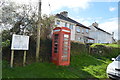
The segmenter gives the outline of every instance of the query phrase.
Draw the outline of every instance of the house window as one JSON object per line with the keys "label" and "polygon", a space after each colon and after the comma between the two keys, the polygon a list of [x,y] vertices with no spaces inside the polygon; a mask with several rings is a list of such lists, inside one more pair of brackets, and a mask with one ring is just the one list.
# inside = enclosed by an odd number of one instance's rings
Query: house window
{"label": "house window", "polygon": [[57,21],[57,25],[60,25],[60,21],[58,19]]}
{"label": "house window", "polygon": [[83,35],[84,31],[82,28],[82,33]]}
{"label": "house window", "polygon": [[88,39],[86,39],[86,42],[88,42]]}
{"label": "house window", "polygon": [[78,36],[77,41],[81,41],[81,37],[79,37]]}
{"label": "house window", "polygon": [[93,43],[93,40],[89,40],[89,43]]}
{"label": "house window", "polygon": [[81,36],[79,39],[81,40]]}
{"label": "house window", "polygon": [[86,33],[88,33],[88,29],[86,29]]}
{"label": "house window", "polygon": [[65,27],[67,27],[67,23],[65,23]]}
{"label": "house window", "polygon": [[99,41],[98,39],[98,43],[101,43],[100,39]]}
{"label": "house window", "polygon": [[88,41],[88,39],[84,38],[84,43],[87,43]]}
{"label": "house window", "polygon": [[69,26],[70,29],[73,29],[73,25],[71,23]]}
{"label": "house window", "polygon": [[78,26],[76,31],[79,33],[80,33],[80,26],[79,28]]}

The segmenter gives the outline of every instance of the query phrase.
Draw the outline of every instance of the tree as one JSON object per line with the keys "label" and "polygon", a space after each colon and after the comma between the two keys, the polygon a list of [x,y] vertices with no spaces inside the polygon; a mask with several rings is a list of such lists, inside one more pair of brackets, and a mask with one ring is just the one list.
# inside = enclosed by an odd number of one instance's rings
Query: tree
{"label": "tree", "polygon": [[[14,2],[14,4],[9,1],[4,3],[4,2],[3,0],[2,9],[2,15],[4,15],[0,17],[2,17],[0,21],[1,21],[0,23],[1,23],[0,25],[3,25],[3,29],[4,31],[2,32],[3,42],[10,41],[11,41],[11,37],[13,36],[11,36],[13,33],[14,32],[17,34],[21,34],[25,33],[30,36],[31,36],[30,39],[31,40],[33,41],[31,42],[36,42],[37,34],[36,35],[37,31],[37,26],[39,23],[38,18],[37,7],[32,8],[34,7],[33,6],[29,4],[29,5],[24,4],[20,5],[16,5]],[[42,24],[41,29],[41,39],[48,39],[52,31],[54,24],[54,16],[51,15],[51,16],[44,15],[40,18],[42,18],[41,20]],[[30,49],[34,49],[35,46],[32,46],[36,44],[36,43],[34,44],[30,43],[30,47],[33,47]],[[35,52],[34,50],[33,52]],[[10,16],[7,16],[8,15]]]}
{"label": "tree", "polygon": [[15,32],[17,34],[21,34],[26,31],[27,32],[31,33],[30,32],[32,31],[32,27],[34,27],[36,23],[35,23],[37,20],[37,14],[35,9],[37,9],[36,7],[33,9],[32,5],[28,5],[24,4],[20,5],[16,5],[15,3],[11,2],[4,2],[4,1],[1,3],[5,3],[1,5],[2,9],[2,17],[1,19],[3,20],[0,20],[2,25],[4,25],[3,28],[4,29],[8,28],[11,32]]}
{"label": "tree", "polygon": [[[29,5],[24,4],[20,5],[16,5],[15,3],[9,1],[7,2],[2,1],[1,3],[4,3],[1,5],[2,9],[2,16],[1,20],[2,18],[1,22],[3,26],[4,24],[3,29],[7,29],[11,31],[9,32],[15,32],[17,34],[23,34],[25,32],[29,35],[31,36],[32,35],[36,36],[36,33],[37,29],[36,28],[38,23],[39,23],[38,19],[37,6],[33,7],[33,6],[29,4]],[[52,16],[52,15],[48,17],[47,15],[43,15],[41,21],[42,19],[41,23],[42,21],[41,32],[41,37],[47,39],[49,35],[50,35],[54,25],[54,16]]]}
{"label": "tree", "polygon": [[53,15],[52,15],[48,17],[47,15],[43,15],[42,19],[42,23],[41,34],[41,38],[46,39],[47,39],[51,36],[52,30],[55,25],[54,24],[54,19],[55,19]]}

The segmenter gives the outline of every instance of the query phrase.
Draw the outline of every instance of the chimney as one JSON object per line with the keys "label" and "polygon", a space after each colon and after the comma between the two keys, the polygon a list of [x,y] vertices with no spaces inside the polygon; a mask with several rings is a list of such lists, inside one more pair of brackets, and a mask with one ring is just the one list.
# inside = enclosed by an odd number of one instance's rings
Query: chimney
{"label": "chimney", "polygon": [[114,37],[114,32],[112,32],[112,36]]}
{"label": "chimney", "polygon": [[114,35],[114,32],[112,32],[112,35]]}
{"label": "chimney", "polygon": [[62,15],[66,17],[68,17],[68,12],[66,11],[64,11],[60,13]]}
{"label": "chimney", "polygon": [[96,22],[91,25],[97,27],[98,27],[98,22],[97,24]]}

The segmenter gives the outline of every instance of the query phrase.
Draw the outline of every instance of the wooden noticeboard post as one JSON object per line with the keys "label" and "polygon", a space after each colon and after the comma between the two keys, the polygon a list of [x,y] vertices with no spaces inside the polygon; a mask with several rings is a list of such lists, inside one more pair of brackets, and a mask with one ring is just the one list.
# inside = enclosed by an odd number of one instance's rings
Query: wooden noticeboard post
{"label": "wooden noticeboard post", "polygon": [[13,63],[14,57],[14,50],[12,50],[11,55],[11,61],[10,66],[13,67]]}
{"label": "wooden noticeboard post", "polygon": [[25,66],[26,60],[26,50],[30,49],[29,48],[29,36],[23,35],[19,35],[13,34],[12,38],[12,42],[11,49],[12,50],[11,53],[11,59],[10,66],[13,67],[14,57],[14,50],[24,50],[23,64],[23,66]]}
{"label": "wooden noticeboard post", "polygon": [[23,66],[25,66],[26,60],[26,49],[24,52],[23,64]]}

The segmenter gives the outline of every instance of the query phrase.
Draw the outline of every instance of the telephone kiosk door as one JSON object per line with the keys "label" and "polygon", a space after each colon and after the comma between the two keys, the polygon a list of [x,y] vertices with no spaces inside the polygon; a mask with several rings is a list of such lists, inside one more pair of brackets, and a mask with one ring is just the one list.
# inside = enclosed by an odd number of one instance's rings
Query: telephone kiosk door
{"label": "telephone kiosk door", "polygon": [[61,61],[61,65],[69,65],[70,63],[70,35],[68,34],[63,34],[63,39],[62,50]]}

